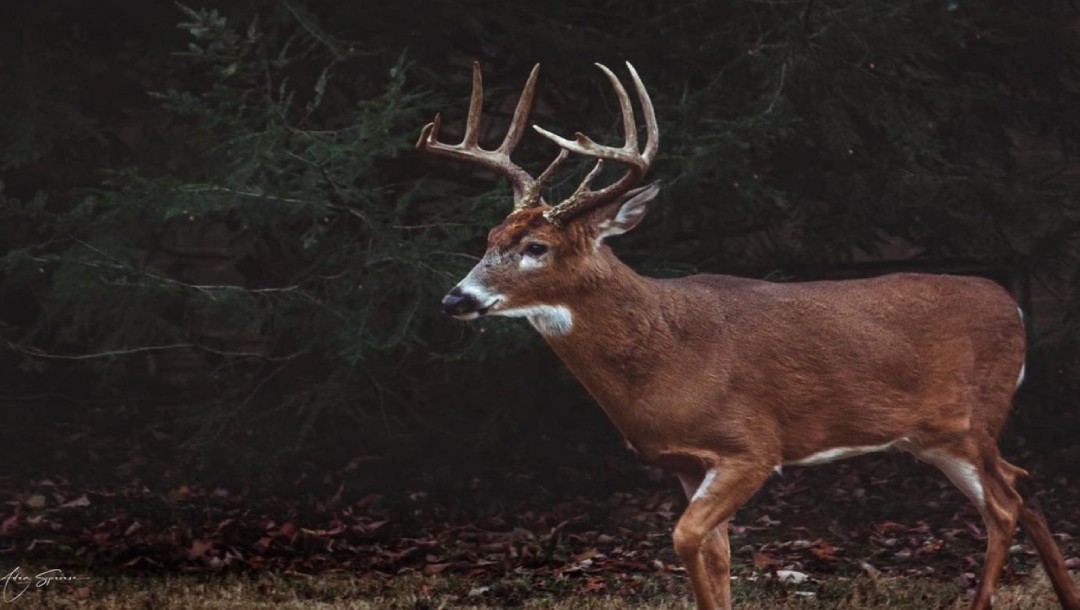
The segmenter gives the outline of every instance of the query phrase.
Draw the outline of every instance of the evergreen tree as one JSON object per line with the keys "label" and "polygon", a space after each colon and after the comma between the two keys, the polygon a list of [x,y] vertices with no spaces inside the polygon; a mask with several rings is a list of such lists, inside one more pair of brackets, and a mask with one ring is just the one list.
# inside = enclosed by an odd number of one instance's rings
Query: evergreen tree
{"label": "evergreen tree", "polygon": [[[112,22],[161,29],[181,17],[180,33],[163,35],[154,50],[184,36],[179,53],[144,56],[127,49],[97,49],[97,60],[119,62],[152,92],[118,111],[96,97],[69,94],[93,89],[98,73],[62,73],[51,67],[96,49],[89,43],[34,56],[33,71],[0,63],[0,77],[14,85],[0,95],[0,177],[11,186],[0,204],[0,362],[40,374],[21,383],[67,378],[116,401],[152,404],[167,396],[173,413],[194,425],[195,439],[260,437],[271,447],[301,426],[374,444],[500,431],[518,421],[562,421],[536,409],[576,394],[564,387],[529,390],[557,370],[525,326],[499,321],[463,328],[441,318],[436,303],[482,250],[484,232],[507,212],[508,189],[490,175],[444,162],[427,163],[410,150],[420,125],[442,110],[449,139],[463,120],[471,59],[485,66],[487,129],[498,134],[532,62],[543,63],[534,122],[555,130],[617,135],[618,114],[606,83],[589,63],[634,62],[660,111],[661,148],[655,174],[666,185],[645,226],[616,244],[625,258],[655,274],[737,271],[797,278],[807,263],[836,264],[879,252],[883,241],[902,239],[929,260],[962,260],[1018,268],[1073,294],[1080,288],[1076,164],[1078,135],[1076,69],[1079,56],[1068,4],[961,3],[952,1],[630,2],[481,3],[474,0],[387,3],[217,2],[168,14],[116,0],[76,19],[92,34]],[[551,144],[529,135],[518,152],[520,162],[537,171],[552,155]],[[583,164],[554,185],[554,198],[577,184]],[[515,413],[490,403],[491,395],[532,405]],[[1076,341],[1072,317],[1058,356],[1071,354]]]}

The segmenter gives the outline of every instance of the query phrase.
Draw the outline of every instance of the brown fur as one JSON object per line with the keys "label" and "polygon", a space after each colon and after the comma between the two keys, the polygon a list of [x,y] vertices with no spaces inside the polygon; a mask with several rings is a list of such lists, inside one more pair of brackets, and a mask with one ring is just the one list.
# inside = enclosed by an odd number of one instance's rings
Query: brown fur
{"label": "brown fur", "polygon": [[546,222],[536,207],[510,215],[503,223],[491,229],[488,236],[488,248],[504,249],[511,248],[521,241],[526,234],[541,229]]}
{"label": "brown fur", "polygon": [[[542,219],[543,207],[516,212],[490,233],[486,263],[491,289],[506,297],[509,306],[561,305],[573,313],[571,332],[545,338],[634,448],[646,459],[676,472],[690,496],[710,470],[716,478],[688,508],[675,529],[674,546],[687,569],[699,609],[730,608],[727,520],[765,481],[774,467],[839,447],[876,446],[892,443],[944,468],[957,464],[972,468],[986,497],[981,509],[989,532],[986,565],[972,608],[986,609],[1018,520],[1034,541],[1064,608],[1080,610],[1080,599],[1037,506],[1025,504],[1013,485],[1027,473],[1001,460],[995,443],[1010,408],[1025,350],[1025,332],[1015,304],[1004,290],[988,280],[966,277],[902,274],[862,280],[781,284],[719,275],[701,275],[665,280],[642,277],[621,263],[605,245],[595,246],[599,224],[615,215],[611,210],[595,213],[560,230]],[[521,273],[514,264],[524,243],[534,240],[551,246],[550,259],[543,268]]]}

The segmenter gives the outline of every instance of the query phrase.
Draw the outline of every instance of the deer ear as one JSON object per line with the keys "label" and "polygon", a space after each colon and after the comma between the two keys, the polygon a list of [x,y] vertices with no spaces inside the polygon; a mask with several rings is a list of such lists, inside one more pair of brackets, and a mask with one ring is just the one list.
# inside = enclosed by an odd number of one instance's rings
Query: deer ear
{"label": "deer ear", "polygon": [[656,197],[659,191],[659,183],[655,183],[631,190],[626,193],[617,201],[604,207],[597,211],[594,221],[599,233],[598,242],[608,237],[625,233],[636,227],[644,217],[647,211],[649,202]]}

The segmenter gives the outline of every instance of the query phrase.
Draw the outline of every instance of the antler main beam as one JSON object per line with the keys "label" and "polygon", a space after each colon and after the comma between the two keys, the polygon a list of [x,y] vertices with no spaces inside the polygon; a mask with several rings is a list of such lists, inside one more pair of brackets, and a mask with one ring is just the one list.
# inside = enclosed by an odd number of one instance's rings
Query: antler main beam
{"label": "antler main beam", "polygon": [[[644,150],[638,150],[637,129],[631,102],[625,89],[614,73],[604,65],[597,63],[611,83],[618,99],[622,116],[625,142],[621,148],[600,145],[584,134],[577,132],[574,140],[566,139],[536,125],[532,126],[538,133],[552,141],[566,151],[572,152],[599,159],[596,164],[572,195],[544,213],[547,219],[560,226],[568,220],[623,194],[638,182],[647,172],[656,155],[659,142],[659,131],[653,104],[638,74],[628,61],[626,64],[632,78],[645,121],[647,138]],[[599,190],[591,190],[591,183],[602,169],[604,160],[614,161],[628,167],[627,172],[615,182]]]}
{"label": "antler main beam", "polygon": [[502,143],[494,150],[485,150],[478,144],[482,112],[483,89],[481,71],[478,61],[474,62],[472,72],[472,89],[464,137],[460,144],[450,145],[438,141],[442,115],[437,114],[432,122],[423,127],[416,145],[417,150],[479,165],[506,177],[512,184],[516,209],[539,203],[537,181],[525,170],[511,161],[510,156],[520,141],[525,129],[534,96],[539,64],[534,66],[518,100],[510,126]]}

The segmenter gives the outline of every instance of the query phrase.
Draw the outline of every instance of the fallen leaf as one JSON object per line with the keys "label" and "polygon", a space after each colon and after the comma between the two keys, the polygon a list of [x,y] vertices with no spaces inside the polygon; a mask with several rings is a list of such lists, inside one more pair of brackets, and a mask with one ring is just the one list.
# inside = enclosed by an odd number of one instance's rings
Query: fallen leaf
{"label": "fallen leaf", "polygon": [[6,535],[11,533],[17,526],[19,518],[18,511],[15,514],[0,523],[0,535]]}
{"label": "fallen leaf", "polygon": [[775,566],[779,563],[777,560],[763,553],[754,551],[753,554],[753,566],[759,570],[765,570]]}
{"label": "fallen leaf", "polygon": [[285,522],[279,529],[276,534],[290,539],[294,538],[297,532],[296,526],[291,522]]}
{"label": "fallen leaf", "polygon": [[780,582],[794,584],[801,584],[807,581],[810,577],[806,574],[801,572],[790,570],[776,570],[776,577]]}
{"label": "fallen leaf", "polygon": [[573,562],[579,563],[599,557],[604,557],[598,550],[594,548],[590,548],[583,552],[573,556]]}
{"label": "fallen leaf", "polygon": [[896,532],[906,532],[909,528],[905,525],[890,521],[877,523],[877,528],[881,533]]}
{"label": "fallen leaf", "polygon": [[836,549],[827,543],[822,543],[809,549],[810,553],[816,557],[819,561],[829,562],[836,561]]}
{"label": "fallen leaf", "polygon": [[449,563],[431,563],[433,564],[428,564],[424,567],[423,571],[425,575],[433,575],[438,574],[442,572],[452,564]]}
{"label": "fallen leaf", "polygon": [[605,581],[600,577],[589,577],[586,582],[586,584],[582,587],[582,591],[591,593],[604,592],[607,588]]}
{"label": "fallen leaf", "polygon": [[188,557],[191,559],[198,559],[204,555],[213,548],[213,543],[209,541],[198,539],[194,539],[188,551]]}
{"label": "fallen leaf", "polygon": [[869,563],[865,561],[860,560],[858,564],[861,570],[869,576],[873,581],[877,581],[881,574],[881,571]]}
{"label": "fallen leaf", "polygon": [[85,507],[90,505],[91,503],[86,494],[83,494],[77,498],[61,505],[60,508],[64,508]]}
{"label": "fallen leaf", "polygon": [[482,586],[478,587],[475,587],[469,590],[468,595],[470,597],[477,597],[482,595],[488,592],[491,588],[487,586]]}

